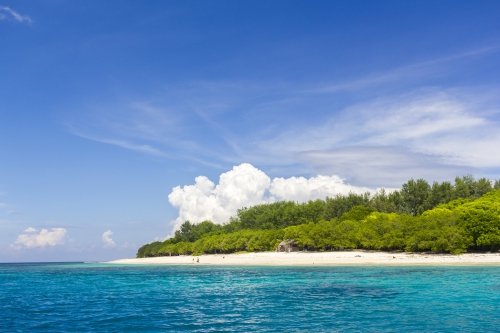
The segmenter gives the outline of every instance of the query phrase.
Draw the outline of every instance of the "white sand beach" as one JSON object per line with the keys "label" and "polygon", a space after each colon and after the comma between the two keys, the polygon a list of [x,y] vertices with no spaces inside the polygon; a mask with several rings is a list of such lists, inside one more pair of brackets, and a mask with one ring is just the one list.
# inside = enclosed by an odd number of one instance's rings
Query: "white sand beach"
{"label": "white sand beach", "polygon": [[122,259],[106,262],[113,264],[156,264],[179,265],[227,265],[286,266],[331,265],[500,265],[500,253],[470,253],[458,255],[446,254],[428,254],[380,252],[372,251],[344,251],[342,252],[297,252],[285,253],[269,252],[226,254],[191,256],[182,256]]}

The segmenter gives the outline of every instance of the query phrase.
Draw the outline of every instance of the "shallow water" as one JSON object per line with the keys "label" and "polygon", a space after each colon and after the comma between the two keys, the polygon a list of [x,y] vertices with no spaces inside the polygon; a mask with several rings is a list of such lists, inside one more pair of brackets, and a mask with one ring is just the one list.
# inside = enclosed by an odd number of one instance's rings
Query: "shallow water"
{"label": "shallow water", "polygon": [[209,332],[233,331],[320,332],[492,332],[500,330],[500,267],[483,266],[439,267],[424,266],[388,267],[367,266],[359,267],[226,267],[200,266],[138,266],[95,264],[0,264],[0,330],[7,332],[25,331],[48,332],[89,331],[131,332],[182,331]]}

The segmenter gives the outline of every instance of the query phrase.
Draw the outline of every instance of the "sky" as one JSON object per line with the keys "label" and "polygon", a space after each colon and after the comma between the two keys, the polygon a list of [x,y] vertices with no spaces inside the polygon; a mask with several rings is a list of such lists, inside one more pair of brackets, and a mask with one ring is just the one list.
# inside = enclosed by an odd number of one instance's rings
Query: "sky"
{"label": "sky", "polygon": [[500,180],[500,1],[153,1],[0,1],[0,262],[33,261],[97,261],[134,257],[140,245],[169,237],[183,221],[225,223],[241,207],[282,200],[302,202],[334,195],[399,188],[407,179],[425,178],[428,182],[450,180],[468,174]]}

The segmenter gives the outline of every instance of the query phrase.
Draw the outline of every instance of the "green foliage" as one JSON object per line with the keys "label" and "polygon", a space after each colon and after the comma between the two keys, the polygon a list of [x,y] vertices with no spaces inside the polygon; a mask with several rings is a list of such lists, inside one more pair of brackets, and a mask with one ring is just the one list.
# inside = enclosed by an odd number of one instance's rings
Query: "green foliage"
{"label": "green foliage", "polygon": [[339,218],[345,213],[350,211],[353,207],[358,206],[369,206],[370,202],[370,197],[369,193],[367,193],[360,195],[354,193],[350,193],[345,196],[338,194],[332,198],[327,197],[326,200],[325,215],[325,219],[329,220],[333,218]]}
{"label": "green foliage", "polygon": [[222,227],[210,221],[204,221],[198,224],[193,224],[188,221],[186,221],[181,225],[180,230],[176,231],[174,237],[173,242],[177,243],[178,242],[192,242],[198,240],[202,236],[209,233],[221,231]]}
{"label": "green foliage", "polygon": [[381,189],[381,190],[374,194],[371,198],[369,202],[370,206],[374,209],[379,212],[392,213],[397,211],[397,207],[401,200],[401,196],[399,190],[388,194],[385,189]]}
{"label": "green foliage", "polygon": [[449,202],[453,199],[453,185],[449,182],[444,182],[440,183],[434,182],[430,190],[429,194],[427,198],[426,207],[436,207],[437,205]]}
{"label": "green foliage", "polygon": [[412,179],[406,183],[402,185],[401,194],[401,203],[400,208],[402,212],[413,216],[420,215],[429,208],[428,200],[431,190],[431,188],[427,181],[423,179],[418,179],[416,182]]}
{"label": "green foliage", "polygon": [[360,195],[352,193],[300,204],[290,201],[278,202],[242,208],[223,226],[209,221],[193,224],[187,221],[175,233],[174,237],[163,242],[153,242],[138,249],[137,257],[215,253],[231,253],[239,251],[271,251],[284,239],[294,239],[300,249],[328,250],[357,248],[379,250],[423,251],[461,253],[471,250],[491,251],[500,249],[500,182],[496,181],[493,186],[489,180],[482,178],[476,181],[470,174],[461,178],[457,177],[454,184],[447,182],[429,184],[423,179],[411,180],[402,185],[402,190],[388,193],[383,189],[372,196],[367,193]]}
{"label": "green foliage", "polygon": [[458,207],[470,202],[471,202],[471,200],[467,198],[463,198],[459,199],[453,200],[447,203],[436,206],[436,208],[443,208],[451,210],[453,210]]}
{"label": "green foliage", "polygon": [[364,219],[369,215],[375,211],[373,208],[364,206],[354,206],[350,211],[345,213],[341,216],[340,221],[347,220],[351,220],[360,221]]}
{"label": "green foliage", "polygon": [[466,252],[467,248],[472,245],[471,239],[457,224],[457,213],[445,208],[437,208],[426,212],[421,216],[415,218],[414,229],[406,244],[405,251],[423,251],[442,252],[461,253]]}
{"label": "green foliage", "polygon": [[481,178],[475,182],[472,183],[472,187],[471,191],[474,199],[478,198],[489,192],[493,190],[492,186],[491,181],[485,178]]}
{"label": "green foliage", "polygon": [[468,236],[472,238],[473,245],[478,249],[485,250],[498,250],[500,247],[500,191],[496,190],[484,195],[476,201],[469,202],[455,208],[459,215],[458,223],[465,231]]}
{"label": "green foliage", "polygon": [[283,228],[292,225],[302,224],[311,221],[316,222],[324,218],[325,212],[325,202],[321,200],[316,200],[301,204],[290,201],[284,201],[250,207],[245,207],[237,211],[237,215],[241,229],[270,229]]}
{"label": "green foliage", "polygon": [[283,238],[283,230],[250,230],[246,229],[231,233],[212,234],[208,234],[193,242],[167,243],[159,250],[160,255],[180,255],[191,254],[198,255],[203,254],[226,253],[231,253],[239,251],[267,251],[274,250],[277,245]]}
{"label": "green foliage", "polygon": [[160,255],[158,253],[163,244],[161,244],[163,243],[159,241],[144,245],[138,249],[137,258],[151,257]]}
{"label": "green foliage", "polygon": [[467,198],[476,199],[487,193],[493,189],[491,181],[485,178],[481,178],[476,181],[473,176],[469,174],[469,175],[462,177],[463,178],[456,177],[455,181],[454,192],[454,199],[459,198]]}

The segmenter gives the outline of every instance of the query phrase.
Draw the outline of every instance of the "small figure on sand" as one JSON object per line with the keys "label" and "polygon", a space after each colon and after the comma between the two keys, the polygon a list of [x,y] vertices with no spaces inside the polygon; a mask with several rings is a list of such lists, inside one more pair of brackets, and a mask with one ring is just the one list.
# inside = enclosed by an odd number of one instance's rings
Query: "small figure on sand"
{"label": "small figure on sand", "polygon": [[196,262],[199,263],[199,258],[198,259],[197,257]]}

